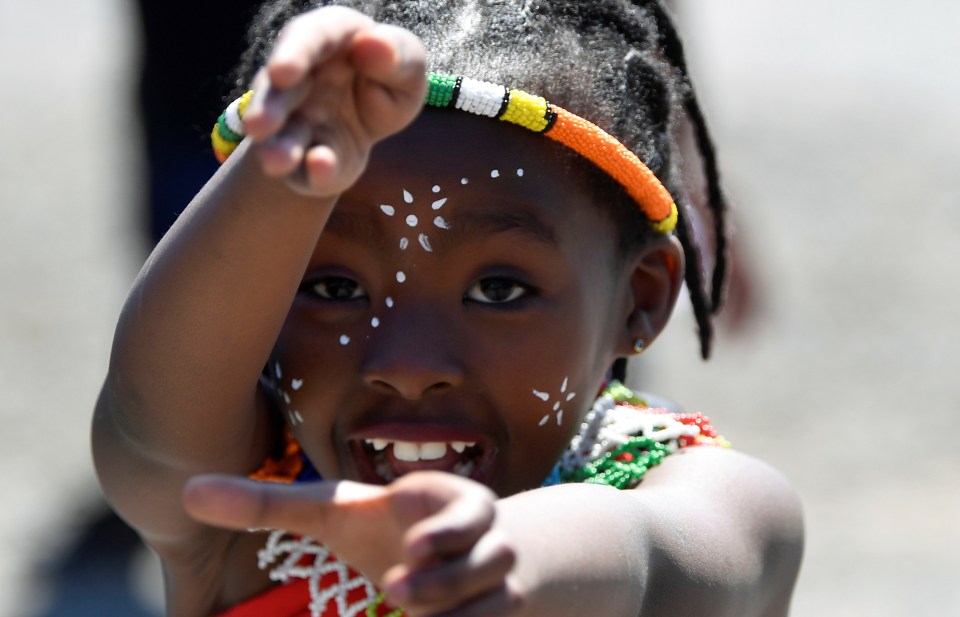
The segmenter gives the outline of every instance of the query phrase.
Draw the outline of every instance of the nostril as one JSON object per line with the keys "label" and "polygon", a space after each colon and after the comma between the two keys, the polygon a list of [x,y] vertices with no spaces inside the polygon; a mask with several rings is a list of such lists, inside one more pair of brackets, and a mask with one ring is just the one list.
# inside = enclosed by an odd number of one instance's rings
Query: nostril
{"label": "nostril", "polygon": [[445,381],[424,382],[408,378],[372,378],[366,380],[367,385],[381,393],[402,397],[407,400],[418,400],[429,394],[438,394],[448,391],[454,387],[453,383]]}

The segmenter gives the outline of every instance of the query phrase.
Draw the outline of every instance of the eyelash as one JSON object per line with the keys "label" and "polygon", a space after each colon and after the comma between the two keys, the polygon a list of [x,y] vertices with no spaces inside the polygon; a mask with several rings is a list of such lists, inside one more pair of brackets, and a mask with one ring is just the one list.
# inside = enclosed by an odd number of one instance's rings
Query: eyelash
{"label": "eyelash", "polygon": [[[464,300],[480,304],[491,305],[511,305],[521,301],[530,296],[534,292],[533,288],[526,284],[515,279],[507,277],[489,277],[480,280],[475,283],[468,289],[464,295]],[[484,284],[495,284],[499,284],[493,289],[498,290],[509,289],[510,293],[506,299],[493,300],[477,297],[471,297],[473,291],[476,290],[482,294],[484,290]]]}
{"label": "eyelash", "polygon": [[[327,276],[306,282],[301,287],[301,291],[310,295],[323,301],[336,302],[348,302],[363,299],[367,297],[366,292],[358,282],[348,277],[338,276]],[[349,297],[339,297],[330,293],[329,286],[336,285],[343,285],[344,283],[354,286]]]}
{"label": "eyelash", "polygon": [[[464,294],[463,301],[484,305],[505,306],[513,305],[524,300],[533,294],[535,290],[529,285],[510,277],[501,276],[483,278],[471,285]],[[340,276],[327,276],[307,281],[301,286],[300,291],[321,301],[345,303],[365,299],[368,295],[361,285],[356,281],[348,277]],[[507,297],[495,299],[487,298],[485,293],[509,290]],[[336,295],[337,291],[343,292],[343,286],[353,286],[348,297]]]}

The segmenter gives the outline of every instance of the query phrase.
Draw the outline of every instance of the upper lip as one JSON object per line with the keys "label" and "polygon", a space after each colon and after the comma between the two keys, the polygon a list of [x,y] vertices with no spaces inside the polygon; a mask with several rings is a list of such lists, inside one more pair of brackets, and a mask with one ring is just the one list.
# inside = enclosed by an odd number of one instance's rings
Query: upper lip
{"label": "upper lip", "polygon": [[385,439],[389,441],[424,442],[476,442],[480,443],[489,441],[489,437],[476,429],[449,423],[441,423],[435,420],[425,421],[420,418],[413,418],[407,421],[396,419],[368,424],[352,431],[347,434],[347,440]]}
{"label": "upper lip", "polygon": [[382,401],[378,404],[367,406],[361,414],[355,416],[342,434],[347,440],[380,439],[415,442],[443,442],[458,441],[484,443],[495,441],[500,432],[494,423],[496,416],[478,411],[474,407],[458,404],[445,396],[417,405],[404,404],[400,406],[397,401]]}

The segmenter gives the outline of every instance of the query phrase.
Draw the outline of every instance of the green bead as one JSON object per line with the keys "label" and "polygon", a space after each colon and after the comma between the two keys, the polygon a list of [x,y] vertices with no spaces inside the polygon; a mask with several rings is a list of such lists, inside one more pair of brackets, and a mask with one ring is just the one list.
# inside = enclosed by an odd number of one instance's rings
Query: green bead
{"label": "green bead", "polygon": [[243,137],[231,131],[226,122],[226,111],[223,111],[219,117],[217,122],[219,131],[221,136],[228,141],[233,142],[238,142],[242,141]]}
{"label": "green bead", "polygon": [[457,79],[455,76],[431,72],[427,74],[428,88],[426,98],[426,104],[435,107],[446,107],[450,105]]}

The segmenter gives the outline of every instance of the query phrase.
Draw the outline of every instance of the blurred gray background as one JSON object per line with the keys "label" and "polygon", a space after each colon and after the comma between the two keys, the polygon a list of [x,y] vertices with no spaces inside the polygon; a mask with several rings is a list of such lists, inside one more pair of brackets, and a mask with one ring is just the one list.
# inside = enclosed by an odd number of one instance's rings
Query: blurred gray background
{"label": "blurred gray background", "polygon": [[[646,387],[709,414],[738,448],[768,461],[787,475],[805,500],[808,544],[792,615],[960,615],[960,451],[958,447],[960,307],[959,122],[960,3],[938,0],[682,1],[680,19],[693,74],[718,144],[727,189],[735,204],[738,244],[754,303],[752,316],[739,328],[722,329],[713,361],[699,363],[690,310],[682,308],[668,332],[643,358],[640,374]],[[144,166],[134,100],[140,50],[134,5],[118,0],[48,0],[42,4],[0,0],[0,381],[0,466],[0,617],[156,614],[156,571],[150,557],[113,532],[80,552],[78,536],[104,510],[89,460],[88,418],[106,366],[112,332],[122,299],[145,254],[140,222]],[[119,554],[101,550],[114,540],[126,547]],[[127,594],[121,604],[110,604],[118,586]]]}

